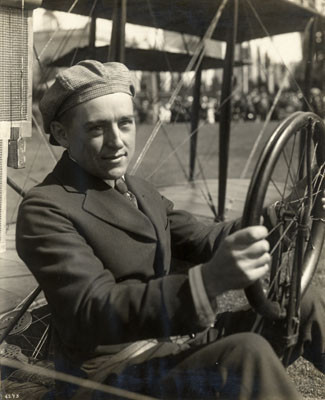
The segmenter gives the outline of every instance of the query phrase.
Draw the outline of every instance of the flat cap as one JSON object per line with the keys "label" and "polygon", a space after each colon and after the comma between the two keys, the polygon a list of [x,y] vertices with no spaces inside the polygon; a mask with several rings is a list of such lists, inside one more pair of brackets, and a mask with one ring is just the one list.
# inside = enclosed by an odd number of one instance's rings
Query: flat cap
{"label": "flat cap", "polygon": [[[50,123],[66,111],[82,103],[104,95],[120,92],[128,94],[133,97],[135,95],[135,91],[130,72],[124,64],[116,62],[101,63],[95,60],[85,60],[61,72],[57,75],[53,84],[45,93],[40,102],[39,107],[42,115],[44,128],[45,132],[50,134]],[[51,134],[50,141],[53,144],[57,144]]]}

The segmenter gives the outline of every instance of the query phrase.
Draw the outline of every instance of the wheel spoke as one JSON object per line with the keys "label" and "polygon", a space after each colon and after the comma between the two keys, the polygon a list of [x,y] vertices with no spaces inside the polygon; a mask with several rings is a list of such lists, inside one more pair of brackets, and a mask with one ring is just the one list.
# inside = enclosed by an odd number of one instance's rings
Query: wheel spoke
{"label": "wheel spoke", "polygon": [[[270,180],[273,185],[279,194],[281,197],[282,195],[282,194],[278,186],[275,182],[271,176]],[[281,198],[282,200],[282,197]]]}
{"label": "wheel spoke", "polygon": [[284,189],[283,191],[282,198],[284,198],[286,190],[288,180],[289,176],[293,186],[295,186],[294,184],[294,180],[292,176],[291,167],[292,162],[293,158],[294,151],[296,139],[296,133],[294,136],[292,147],[291,146],[290,162],[288,162],[285,150],[285,147],[282,152],[288,170],[287,175],[285,181]]}
{"label": "wheel spoke", "polygon": [[313,193],[313,197],[314,197],[312,205],[312,207],[314,207],[317,197],[317,195],[321,192],[321,188],[324,180],[325,174],[321,172],[324,169],[325,165],[325,163],[323,163],[323,164],[319,169],[318,173],[316,174],[315,181],[317,182],[320,176],[321,176],[321,179],[319,181],[318,186],[315,193]]}
{"label": "wheel spoke", "polygon": [[281,222],[277,223],[268,233],[267,237],[268,237],[283,225],[283,224],[282,220]]}
{"label": "wheel spoke", "polygon": [[282,240],[286,235],[289,230],[293,225],[296,221],[297,220],[292,220],[288,225],[281,236],[280,237],[277,242],[273,247],[270,252],[271,257],[272,256],[274,252],[280,244]]}
{"label": "wheel spoke", "polygon": [[[272,281],[273,282],[270,282],[269,290],[270,292],[273,288],[277,279],[284,268],[285,268],[284,259],[281,264],[278,268],[276,272]],[[294,247],[294,243],[292,242],[291,242],[289,247],[285,255],[286,258],[289,259],[290,254]]]}
{"label": "wheel spoke", "polygon": [[[323,235],[325,228],[325,217],[322,224],[315,221],[322,221],[323,215],[316,201],[324,185],[325,173],[325,155],[323,150],[325,143],[325,130],[323,122],[317,116],[310,113],[299,112],[294,116],[290,116],[280,124],[265,147],[254,172],[248,197],[246,201],[243,218],[244,224],[253,225],[260,217],[260,210],[265,209],[268,199],[279,200],[274,206],[275,220],[268,233],[268,238],[272,247],[270,251],[272,262],[267,280],[262,280],[255,285],[245,291],[249,302],[256,311],[269,319],[273,318],[278,320],[285,317],[288,330],[285,334],[290,334],[293,319],[298,317],[298,310],[300,302],[300,289],[303,296],[313,274],[321,251],[322,241],[318,240],[318,235]],[[268,296],[264,295],[266,286],[267,284]],[[260,323],[256,322],[256,326],[260,327]]]}

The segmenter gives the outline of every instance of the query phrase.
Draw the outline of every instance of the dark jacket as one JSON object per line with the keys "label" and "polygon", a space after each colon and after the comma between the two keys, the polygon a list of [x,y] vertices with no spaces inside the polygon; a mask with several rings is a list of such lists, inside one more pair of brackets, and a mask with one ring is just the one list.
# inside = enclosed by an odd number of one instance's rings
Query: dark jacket
{"label": "dark jacket", "polygon": [[72,357],[86,358],[101,345],[122,345],[140,339],[189,333],[202,330],[194,306],[187,273],[171,270],[171,256],[198,264],[207,261],[218,244],[233,228],[233,224],[215,224],[209,227],[200,223],[187,212],[173,210],[173,204],[157,192],[151,184],[132,176],[125,176],[128,187],[136,196],[140,209],[134,208],[126,198],[101,180],[86,173],[65,153],[57,165],[41,184],[32,189],[24,199],[20,207],[17,223],[17,252],[32,272],[43,289],[53,317],[53,324],[59,341],[67,353]]}

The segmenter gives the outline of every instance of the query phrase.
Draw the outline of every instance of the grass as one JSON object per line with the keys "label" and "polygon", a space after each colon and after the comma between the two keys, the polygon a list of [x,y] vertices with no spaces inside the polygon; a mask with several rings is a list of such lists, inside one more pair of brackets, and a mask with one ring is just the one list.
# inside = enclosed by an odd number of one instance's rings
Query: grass
{"label": "grass", "polygon": [[[136,174],[143,177],[157,186],[171,186],[187,180],[189,159],[189,128],[184,123],[174,125],[165,125],[164,129],[159,132]],[[55,163],[53,157],[35,129],[32,138],[27,140],[27,161],[26,168],[21,170],[9,169],[8,175],[27,190],[42,180],[47,173],[52,170]],[[229,178],[239,178],[245,166],[251,150],[263,126],[262,122],[233,123],[230,144],[228,174]],[[218,124],[203,125],[199,132],[197,153],[198,157],[197,167],[200,163],[206,178],[218,178],[218,155],[219,149]],[[325,387],[324,376],[320,373],[309,363],[303,360],[299,360],[287,369],[289,374],[304,397],[309,398],[325,399]],[[8,192],[8,202],[7,223],[15,222],[17,209],[20,199],[9,187]],[[137,146],[134,159],[138,156],[152,130],[152,125],[139,125],[137,136]],[[320,267],[313,281],[313,285],[324,288],[325,282],[325,249],[322,255]],[[247,178],[251,176],[258,155],[265,140],[275,128],[276,123],[272,122],[267,128],[252,164],[248,169]],[[226,299],[226,307],[231,308],[231,296]],[[60,157],[61,149],[54,148],[56,158]],[[195,175],[202,180],[202,173]]]}

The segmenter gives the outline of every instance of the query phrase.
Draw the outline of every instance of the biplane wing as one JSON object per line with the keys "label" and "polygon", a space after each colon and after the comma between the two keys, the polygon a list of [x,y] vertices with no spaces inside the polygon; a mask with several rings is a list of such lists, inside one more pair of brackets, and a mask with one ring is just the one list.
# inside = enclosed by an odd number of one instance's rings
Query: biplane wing
{"label": "biplane wing", "polygon": [[[148,2],[147,0],[128,0],[127,5],[127,21],[130,23],[200,36],[206,32],[212,17],[217,12],[222,0],[203,0],[198,3],[196,0],[177,0],[173,1],[163,0],[156,0]],[[266,36],[266,31],[273,35],[297,31],[303,31],[309,19],[316,14],[315,10],[301,6],[298,2],[286,0],[250,0],[250,2],[240,0],[238,13],[240,22],[238,28],[237,42],[242,42]],[[114,7],[114,1],[110,0],[98,1],[92,12],[94,1],[88,0],[79,0],[71,12],[88,16],[92,13],[93,17],[112,19]],[[227,37],[227,31],[234,21],[230,6],[232,2],[229,2],[229,6],[225,10],[216,29],[212,35],[212,39],[225,41]],[[44,0],[40,3],[41,7],[52,10],[68,11],[74,3],[72,0]],[[264,30],[257,18],[264,24]]]}

